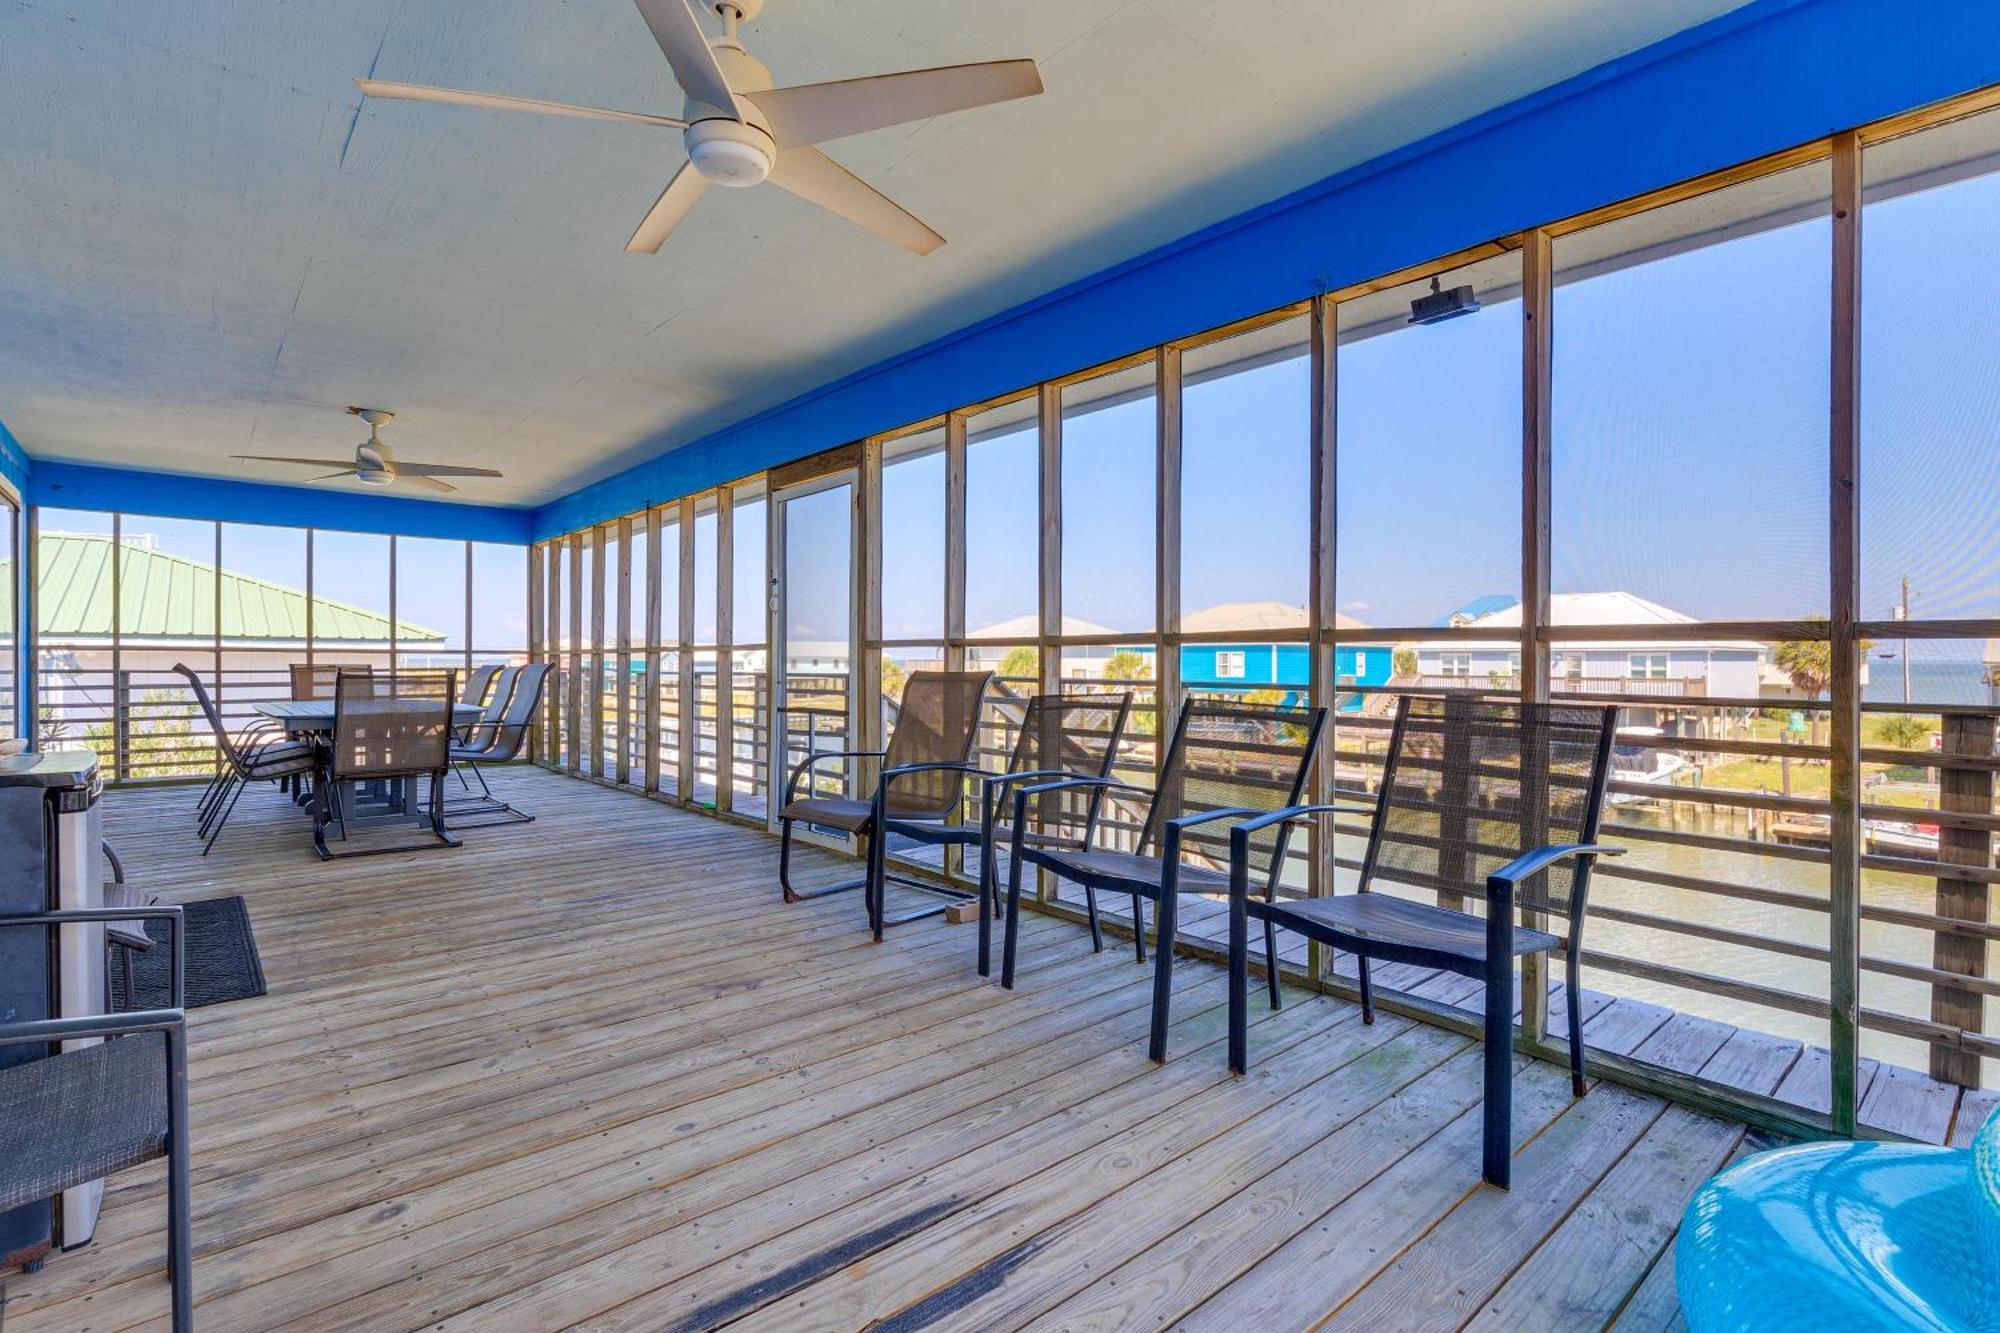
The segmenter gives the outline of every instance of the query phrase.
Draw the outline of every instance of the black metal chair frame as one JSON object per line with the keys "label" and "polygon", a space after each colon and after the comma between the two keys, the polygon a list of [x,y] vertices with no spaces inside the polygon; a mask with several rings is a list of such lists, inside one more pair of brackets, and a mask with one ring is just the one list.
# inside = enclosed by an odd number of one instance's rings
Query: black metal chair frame
{"label": "black metal chair frame", "polygon": [[[884,769],[879,776],[871,800],[872,810],[868,824],[854,833],[866,840],[863,877],[808,889],[795,888],[790,877],[794,824],[801,820],[782,816],[779,877],[784,902],[794,903],[859,889],[863,890],[870,929],[876,942],[882,941],[885,928],[942,914],[956,902],[973,899],[974,892],[931,881],[890,873],[886,863],[886,844],[889,834],[915,835],[920,830],[948,826],[950,815],[934,820],[894,819],[885,813],[890,787],[899,779],[926,773],[957,772],[969,779],[982,773],[971,757],[978,733],[977,717],[967,731],[964,757],[959,761],[904,764]],[[888,749],[826,751],[807,755],[789,773],[783,810],[798,800],[798,784],[817,764],[836,759],[887,758]],[[936,896],[945,900],[889,918],[886,912],[886,884],[891,882]],[[989,690],[993,673],[987,672]]]}
{"label": "black metal chair frame", "polygon": [[[340,680],[352,678],[344,670],[336,681],[334,719],[327,745],[321,750],[314,785],[312,827],[315,852],[321,860],[463,846],[445,824],[444,781],[448,771],[452,710],[458,696],[455,670],[441,673],[448,679],[442,702],[445,729],[439,766],[434,770],[385,771],[367,775],[366,780],[391,779],[414,782],[427,775],[431,781],[428,803],[430,833],[434,841],[406,842],[335,852],[328,846],[325,835],[328,824],[338,817],[342,823],[341,838],[346,841],[347,826],[345,816],[335,808],[340,804],[337,786],[353,779],[337,772],[335,754],[338,747],[345,701]],[[372,672],[354,674],[371,681],[371,691],[376,678]]]}
{"label": "black metal chair frame", "polygon": [[[185,1004],[185,955],[182,910],[178,905],[84,909],[0,916],[0,929],[35,926],[52,928],[67,924],[105,923],[106,927],[135,920],[162,919],[169,922],[171,1007],[109,1015],[85,1015],[0,1024],[0,1046],[102,1038],[113,1039],[157,1031],[163,1034],[166,1064],[165,1093],[169,1270],[174,1333],[190,1333],[194,1329],[190,1151]],[[83,1183],[92,1176],[80,1176],[60,1188]]]}
{"label": "black metal chair frame", "polygon": [[[309,773],[315,765],[306,742],[293,742],[269,726],[259,724],[232,738],[198,673],[181,662],[171,669],[187,681],[214,736],[221,762],[217,774],[204,789],[197,805],[197,836],[204,838],[203,857],[213,848],[243,791],[252,781],[277,781]],[[270,736],[246,747],[243,741],[262,732]]]}
{"label": "black metal chair frame", "polygon": [[[480,786],[480,795],[458,802],[446,802],[445,811],[450,824],[465,830],[533,821],[536,816],[494,796],[483,770],[484,765],[510,762],[518,757],[538,711],[551,667],[546,663],[532,663],[504,669],[500,682],[504,690],[497,689],[484,717],[462,729],[468,744],[453,746],[450,755],[452,766],[462,776],[468,768]],[[483,747],[474,747],[469,741],[483,734],[489,738]],[[507,719],[511,714],[521,720],[510,723]],[[470,823],[460,818],[461,814],[471,816]]]}
{"label": "black metal chair frame", "polygon": [[[1564,862],[1571,863],[1567,939],[1564,943],[1569,1051],[1573,1096],[1587,1094],[1581,1025],[1580,946],[1591,869],[1597,857],[1622,855],[1624,848],[1596,843],[1615,728],[1616,708],[1606,708],[1579,842],[1532,848],[1486,876],[1483,956],[1476,959],[1418,943],[1363,938],[1293,912],[1267,888],[1262,901],[1252,896],[1248,876],[1249,838],[1272,825],[1284,826],[1324,814],[1368,814],[1372,820],[1357,892],[1370,892],[1378,851],[1392,804],[1389,800],[1298,805],[1248,819],[1232,828],[1229,933],[1230,1000],[1228,1045],[1230,1070],[1240,1074],[1247,1070],[1248,920],[1262,920],[1268,938],[1275,925],[1356,955],[1364,1023],[1375,1021],[1369,966],[1371,959],[1438,969],[1484,982],[1484,1082],[1482,1176],[1501,1189],[1510,1187],[1513,1028],[1515,957],[1523,951],[1515,917],[1516,890],[1521,883]],[[1400,700],[1379,790],[1392,792],[1409,710],[1408,696]],[[1530,932],[1531,952],[1547,952],[1541,932]],[[1453,913],[1476,922],[1482,919],[1470,913]]]}
{"label": "black metal chair frame", "polygon": [[[1159,820],[1158,793],[1181,782],[1187,727],[1198,705],[1192,699],[1182,706],[1159,785],[1149,788],[1105,778],[1072,778],[1020,788],[1014,794],[1015,807],[1003,949],[1002,986],[1011,990],[1015,979],[1022,868],[1031,863],[1084,885],[1094,949],[1101,950],[1101,931],[1095,900],[1096,889],[1131,894],[1136,961],[1146,961],[1141,901],[1155,901],[1157,930],[1149,1058],[1165,1062],[1183,842],[1188,831],[1204,824],[1253,818],[1265,812],[1244,807],[1226,807]],[[1142,794],[1152,803],[1138,842],[1140,848],[1157,841],[1161,866],[1157,883],[1121,876],[1087,874],[1057,859],[1062,854],[1028,846],[1021,837],[1030,799],[1060,791],[1086,788]],[[1285,805],[1293,806],[1302,794],[1323,729],[1326,709],[1301,710],[1300,724],[1309,728]],[[1280,826],[1271,856],[1267,888],[1273,895],[1284,864],[1289,842],[1289,824]],[[1267,930],[1267,962],[1273,1006],[1279,1003],[1275,930]]]}
{"label": "black metal chair frame", "polygon": [[[1027,701],[1027,711],[1021,719],[1021,735],[1014,741],[1013,763],[1021,762],[1034,712],[1043,699],[1054,698],[1062,707],[1078,701],[1103,709],[1117,703],[1110,730],[1105,733],[1104,760],[1095,774],[1060,768],[1010,768],[1004,773],[986,773],[980,779],[978,831],[949,825],[937,835],[937,840],[979,846],[979,976],[993,975],[993,919],[1002,914],[999,867],[993,853],[999,807],[1009,788],[1027,782],[1080,777],[1108,778],[1118,761],[1118,749],[1132,714],[1132,693],[1128,691],[1115,695],[1033,695]],[[1093,788],[1084,807],[1083,831],[1078,836],[1078,844],[1087,848],[1097,832],[1097,818],[1104,808],[1104,788]],[[1104,932],[1095,929],[1091,937],[1093,952],[1104,952]],[[1008,838],[1011,847],[1014,833],[1009,829]]]}

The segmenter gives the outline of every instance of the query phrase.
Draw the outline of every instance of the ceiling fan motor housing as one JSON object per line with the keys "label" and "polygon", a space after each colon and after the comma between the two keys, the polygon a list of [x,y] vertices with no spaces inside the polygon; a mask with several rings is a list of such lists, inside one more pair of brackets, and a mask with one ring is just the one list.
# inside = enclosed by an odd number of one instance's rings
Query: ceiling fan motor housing
{"label": "ceiling fan motor housing", "polygon": [[776,152],[775,143],[766,132],[755,126],[727,119],[697,120],[684,133],[684,141],[690,160],[701,175],[713,184],[732,187],[746,187],[760,184],[768,177]]}

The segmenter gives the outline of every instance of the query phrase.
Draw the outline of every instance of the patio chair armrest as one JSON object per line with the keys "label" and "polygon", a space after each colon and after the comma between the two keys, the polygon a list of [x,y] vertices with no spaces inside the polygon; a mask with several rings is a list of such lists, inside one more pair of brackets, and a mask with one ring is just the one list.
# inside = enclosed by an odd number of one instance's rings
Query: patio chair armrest
{"label": "patio chair armrest", "polygon": [[134,1011],[108,1015],[84,1015],[0,1025],[0,1046],[122,1036],[185,1027],[185,1014],[181,1008]]}
{"label": "patio chair armrest", "polygon": [[1259,813],[1232,826],[1230,830],[1230,890],[1232,898],[1241,896],[1247,899],[1250,837],[1264,829],[1323,813],[1371,813],[1372,808],[1349,803],[1330,802],[1303,804],[1285,807],[1269,812]]}
{"label": "patio chair armrest", "polygon": [[982,782],[982,812],[984,825],[988,827],[992,824],[996,801],[1002,798],[1006,787],[1022,782],[1088,776],[1067,770],[1051,769],[1042,769],[990,774],[984,775]]}
{"label": "patio chair armrest", "polygon": [[163,918],[169,923],[170,997],[175,1010],[185,1007],[185,958],[183,909],[177,905],[155,905],[107,908],[83,908],[0,916],[0,928],[36,926],[51,927],[66,924],[102,923],[106,925]]}
{"label": "patio chair armrest", "polygon": [[1514,887],[1521,881],[1555,864],[1568,859],[1623,855],[1626,849],[1618,846],[1595,844],[1552,844],[1532,850],[1487,875],[1488,898],[1510,896]]}
{"label": "patio chair armrest", "polygon": [[952,763],[948,762],[936,762],[899,765],[892,768],[884,769],[881,775],[881,782],[885,785],[900,777],[929,772],[954,771],[970,775],[980,772],[976,765],[969,762]]}
{"label": "patio chair armrest", "polygon": [[884,757],[887,750],[835,750],[810,753],[793,768],[787,780],[786,799],[787,804],[796,799],[797,787],[801,778],[820,762],[832,759],[848,759],[862,757]]}
{"label": "patio chair armrest", "polygon": [[1017,789],[1014,794],[1016,839],[1026,816],[1026,808],[1030,798],[1066,790],[1083,789],[1120,790],[1141,794],[1150,798],[1156,794],[1154,790],[1104,777],[1073,776],[1052,782],[1035,784]]}

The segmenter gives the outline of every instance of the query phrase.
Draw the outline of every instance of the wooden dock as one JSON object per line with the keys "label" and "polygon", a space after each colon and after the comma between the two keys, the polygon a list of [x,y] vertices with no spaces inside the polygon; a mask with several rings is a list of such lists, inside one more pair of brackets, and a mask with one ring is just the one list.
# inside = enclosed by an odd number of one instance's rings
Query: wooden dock
{"label": "wooden dock", "polygon": [[[872,945],[851,895],[786,907],[775,890],[776,841],[761,833],[531,769],[496,780],[538,823],[469,833],[465,850],[318,864],[301,819],[270,792],[252,791],[213,857],[195,856],[188,789],[112,792],[107,825],[135,881],[173,901],[237,892],[248,898],[271,994],[192,1015],[198,1316],[203,1330],[321,1329],[1066,1328],[1671,1328],[1676,1322],[1669,1248],[1683,1203],[1701,1178],[1759,1142],[1740,1125],[1603,1083],[1573,1102],[1563,1070],[1523,1060],[1517,1068],[1515,1189],[1501,1194],[1477,1183],[1479,1053],[1464,1036],[1392,1015],[1365,1027],[1352,1004],[1296,992],[1280,1013],[1253,1005],[1251,1076],[1226,1073],[1221,971],[1197,962],[1180,968],[1169,1064],[1144,1059],[1150,974],[1121,949],[1094,956],[1080,927],[1042,915],[1025,921],[1022,986],[1010,994],[973,973],[973,929],[926,920]],[[142,1168],[115,1179],[97,1244],[4,1284],[7,1333],[164,1327],[162,1176]],[[1670,1057],[1702,1049],[1710,1035],[1666,1021],[1638,1043]],[[1627,1022],[1610,1001],[1592,1019],[1602,1033]],[[852,868],[813,852],[806,869],[829,876]],[[1706,1062],[1756,1056],[1724,1039]]]}

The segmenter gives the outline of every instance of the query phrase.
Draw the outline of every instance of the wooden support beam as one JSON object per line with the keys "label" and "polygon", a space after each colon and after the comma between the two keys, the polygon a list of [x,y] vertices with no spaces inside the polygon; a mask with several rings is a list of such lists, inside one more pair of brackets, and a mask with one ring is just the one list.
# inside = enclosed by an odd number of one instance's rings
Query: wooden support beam
{"label": "wooden support beam", "polygon": [[[1551,237],[1537,228],[1524,234],[1521,250],[1523,341],[1522,347],[1521,588],[1521,691],[1524,704],[1547,703],[1549,695],[1549,649],[1540,631],[1549,619],[1550,596],[1553,310],[1553,261]],[[1540,1040],[1547,1031],[1548,955],[1532,953],[1522,959],[1520,983],[1522,1029],[1530,1040]],[[1533,847],[1547,841],[1546,810],[1536,810],[1523,827],[1523,845]],[[1546,913],[1522,907],[1522,924],[1546,929]]]}
{"label": "wooden support beam", "polygon": [[633,524],[629,516],[618,519],[618,557],[615,587],[616,678],[617,682],[615,701],[616,745],[615,780],[621,784],[630,784],[632,780],[631,756],[632,752],[632,609],[631,605]]}
{"label": "wooden support beam", "polygon": [[[873,437],[862,444],[853,511],[854,584],[856,635],[859,647],[852,679],[854,694],[850,714],[858,749],[871,750],[884,748],[886,738],[882,704],[883,572],[882,507],[884,440]],[[869,757],[847,766],[851,794],[872,792],[879,778],[880,762]]]}
{"label": "wooden support beam", "polygon": [[653,505],[646,511],[643,536],[647,553],[643,620],[644,668],[642,710],[643,790],[650,795],[660,790],[662,740],[660,698],[661,676],[661,598],[663,582],[663,565],[667,557],[662,545],[662,508]]}
{"label": "wooden support beam", "polygon": [[589,612],[590,629],[587,725],[589,729],[588,741],[592,775],[600,779],[608,778],[604,743],[604,665],[606,642],[605,600],[607,589],[607,526],[599,525],[590,531],[591,591]]}
{"label": "wooden support beam", "polygon": [[[546,661],[546,639],[545,546],[538,543],[530,546],[528,555],[526,601],[528,626],[527,639],[527,655],[529,663],[538,664]],[[546,762],[544,747],[547,732],[538,716],[531,720],[526,752],[535,762]]]}
{"label": "wooden support beam", "polygon": [[[1155,504],[1156,540],[1155,675],[1157,735],[1170,735],[1183,695],[1180,661],[1182,586],[1182,482],[1183,472],[1182,349],[1174,344],[1160,348],[1156,357],[1156,471]],[[1164,768],[1166,747],[1160,744],[1156,749],[1156,772]]]}
{"label": "wooden support beam", "polygon": [[[1337,704],[1336,647],[1328,635],[1337,625],[1337,305],[1323,294],[1314,299],[1309,318],[1310,465],[1308,606],[1310,703],[1331,709]],[[1314,896],[1331,896],[1335,886],[1333,822],[1324,819],[1312,827],[1308,892]],[[1309,776],[1309,802],[1323,804],[1333,800],[1339,739],[1338,715],[1324,732],[1320,750]],[[1332,949],[1314,940],[1308,948],[1308,973],[1316,978],[1328,975],[1332,966]]]}
{"label": "wooden support beam", "polygon": [[565,727],[568,745],[565,768],[572,775],[579,773],[582,748],[582,673],[580,669],[584,631],[582,580],[584,553],[584,535],[579,531],[568,538],[568,573],[566,597],[569,615],[569,629],[565,665],[567,674]]}
{"label": "wooden support beam", "polygon": [[[1945,712],[1943,719],[1939,776],[1941,810],[1989,815],[1994,811],[1995,775],[1989,765],[1995,752],[1996,720],[1993,716]],[[1936,882],[1936,914],[1986,925],[1990,920],[1991,887],[1981,880],[1939,877]],[[1984,1031],[1984,996],[1976,989],[1932,984],[1931,1019],[1936,1022],[1976,1035]],[[1988,940],[1939,930],[1933,934],[1934,968],[1975,979],[1987,976]],[[1940,826],[1938,859],[1944,863],[1990,870],[1993,865],[1993,833],[1947,825]],[[1975,1052],[1934,1043],[1930,1049],[1930,1073],[1934,1078],[1970,1089],[1981,1086],[1981,1057]],[[1953,755],[1973,758],[1980,766],[1956,767],[1950,762]]]}
{"label": "wooden support beam", "polygon": [[691,495],[680,500],[677,528],[679,560],[677,654],[678,743],[674,760],[676,775],[676,800],[683,804],[692,803],[697,769],[696,755],[698,716],[695,663],[692,645],[696,616],[695,537],[696,501]]}
{"label": "wooden support beam", "polygon": [[946,669],[963,671],[966,659],[967,533],[966,520],[967,492],[966,415],[954,412],[946,418],[945,473],[944,631],[946,639]]}
{"label": "wooden support beam", "polygon": [[[1047,382],[1038,389],[1038,465],[1040,508],[1038,560],[1039,599],[1038,612],[1040,629],[1037,646],[1042,691],[1051,694],[1061,693],[1062,657],[1060,642],[1063,626],[1062,585],[1063,559],[1062,424],[1060,388]],[[1049,872],[1037,869],[1036,899],[1047,903],[1055,898],[1056,884]]]}
{"label": "wooden support beam", "polygon": [[733,656],[734,630],[734,488],[726,485],[716,492],[716,705],[716,809],[726,812],[733,808],[735,766],[734,755],[734,667]]}
{"label": "wooden support beam", "polygon": [[1860,653],[1855,623],[1859,620],[1859,400],[1861,220],[1862,190],[1860,142],[1850,131],[1834,136],[1832,164],[1832,298],[1829,430],[1831,708],[1830,716],[1830,994],[1831,1122],[1837,1133],[1854,1134],[1858,1111],[1859,973],[1861,816],[1859,811]]}

